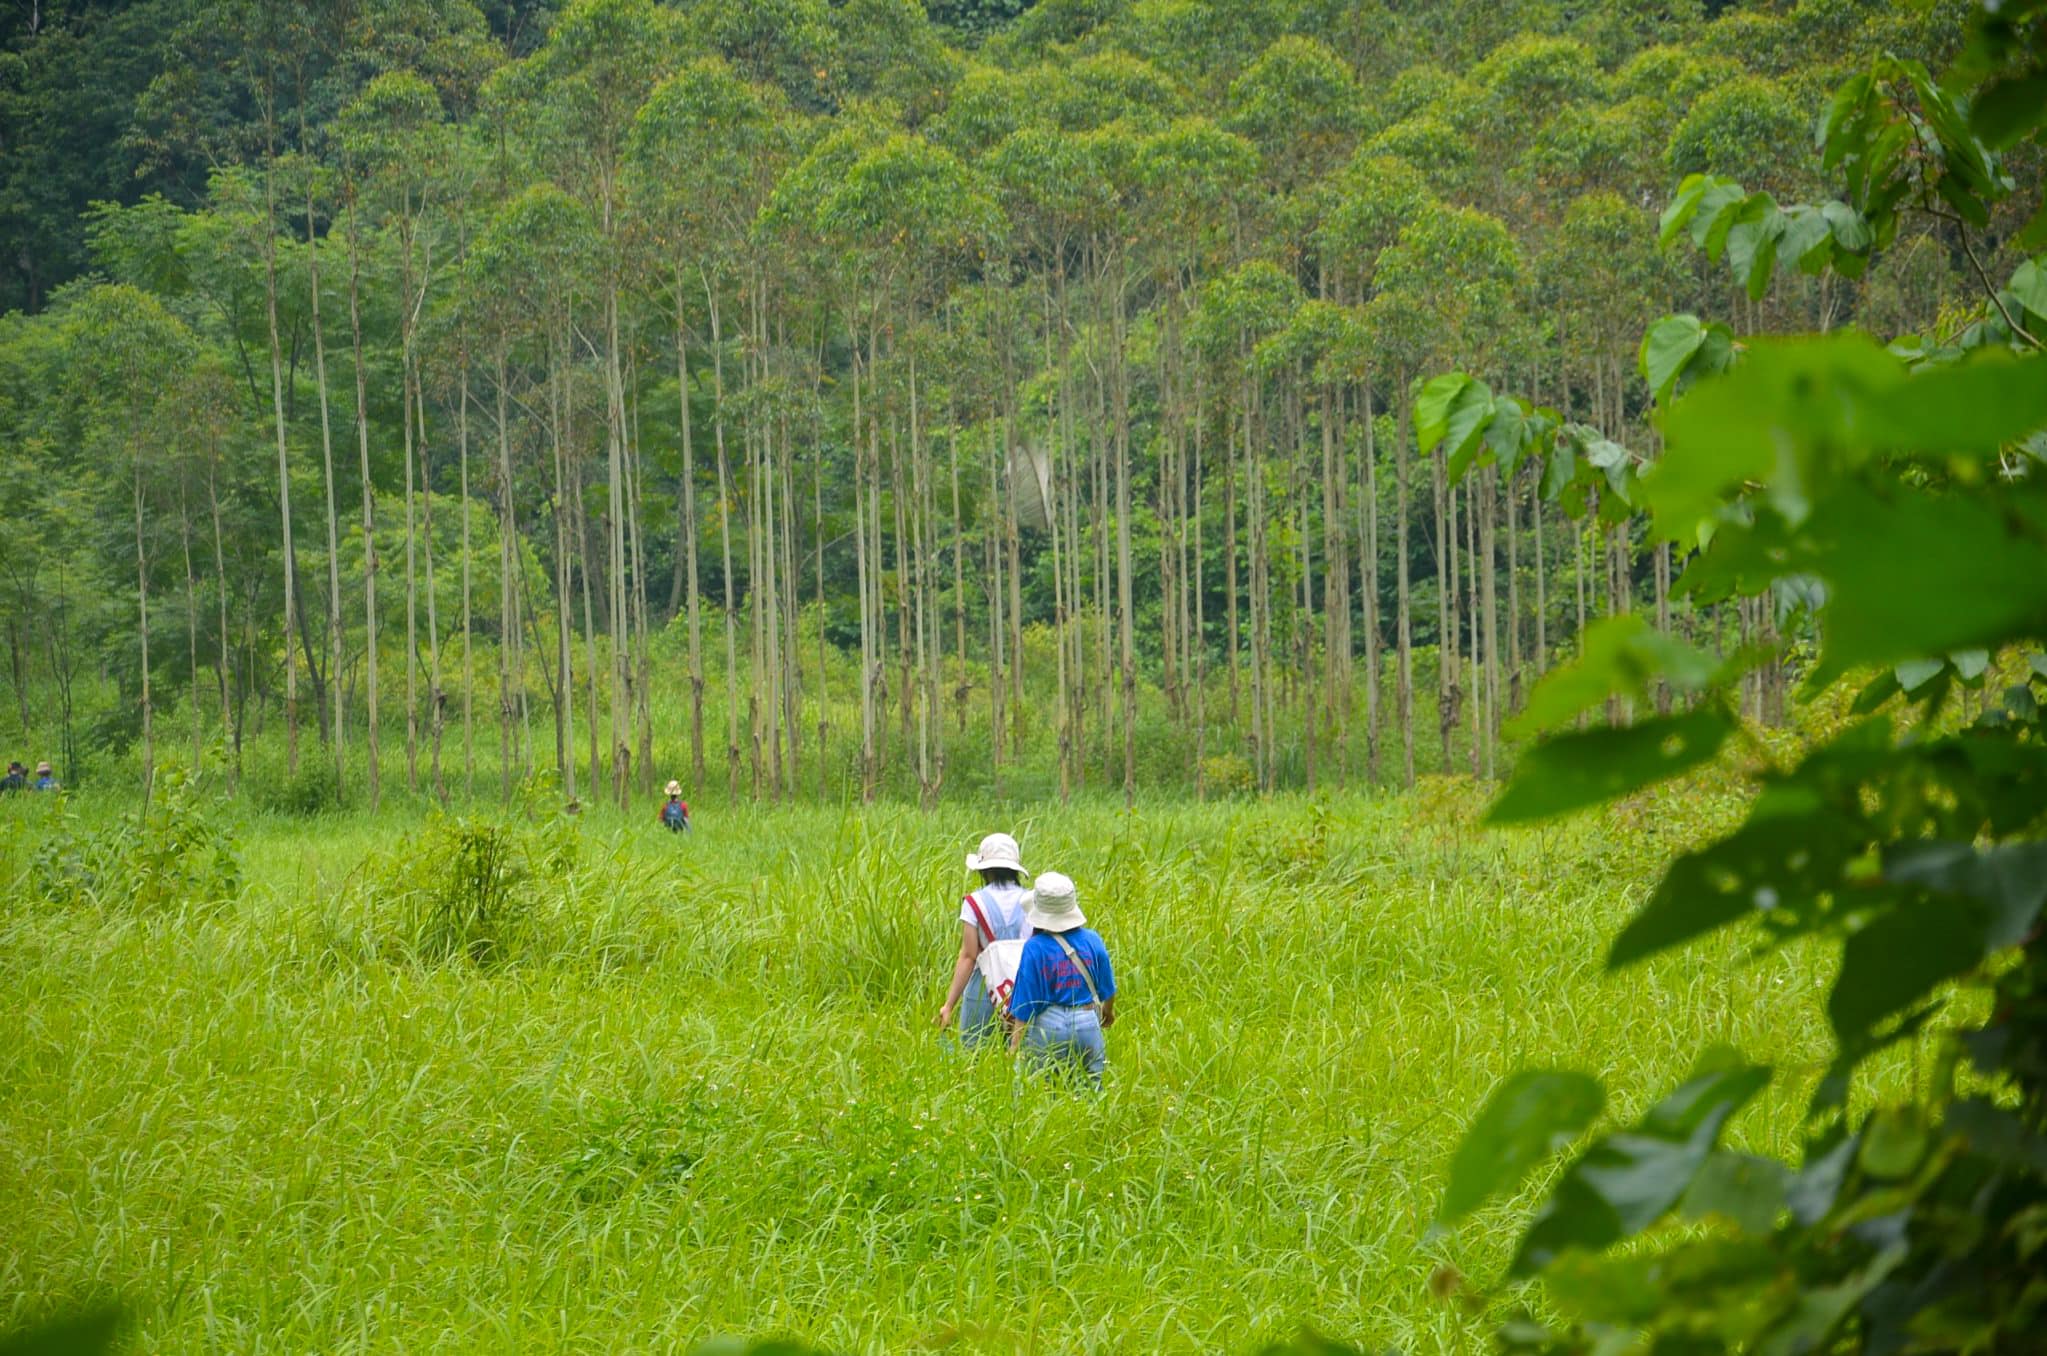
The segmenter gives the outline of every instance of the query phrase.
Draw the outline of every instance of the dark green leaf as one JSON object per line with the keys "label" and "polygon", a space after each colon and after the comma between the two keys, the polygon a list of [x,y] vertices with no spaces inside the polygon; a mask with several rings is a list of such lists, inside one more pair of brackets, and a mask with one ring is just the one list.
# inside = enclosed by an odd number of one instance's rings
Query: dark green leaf
{"label": "dark green leaf", "polygon": [[65,1315],[5,1334],[0,1334],[0,1356],[92,1356],[112,1350],[123,1323],[124,1313],[118,1306],[105,1306]]}
{"label": "dark green leaf", "polygon": [[2040,258],[2022,262],[2014,272],[2007,288],[2010,295],[2034,317],[2047,319],[2047,267]]}
{"label": "dark green leaf", "polygon": [[1664,679],[1678,692],[1700,691],[1717,676],[1717,661],[1683,641],[1659,631],[1636,613],[1596,621],[1587,627],[1581,655],[1556,668],[1536,685],[1521,716],[1508,727],[1518,735],[1556,728],[1614,695],[1647,699],[1656,680]]}
{"label": "dark green leaf", "polygon": [[1745,917],[1805,908],[1837,880],[1840,867],[1861,848],[1855,830],[1833,812],[1809,801],[1801,812],[1776,812],[1775,801],[1765,798],[1738,831],[1706,847],[1674,859],[1651,897],[1615,938],[1607,957],[1608,968],[1624,967]]}
{"label": "dark green leaf", "polygon": [[1992,83],[1975,96],[1970,109],[1970,120],[1976,132],[1992,147],[2007,148],[2047,121],[2047,70],[2036,69],[2020,76]]}
{"label": "dark green leaf", "polygon": [[1654,323],[1645,334],[1639,350],[1639,366],[1657,402],[1667,401],[1681,373],[1705,341],[1705,326],[1697,316],[1688,314],[1666,315]]}
{"label": "dark green leaf", "polygon": [[1595,1142],[1573,1163],[1523,1238],[1509,1274],[1523,1277],[1539,1271],[1566,1249],[1597,1251],[1642,1231],[1671,1209],[1684,1194],[1715,1145],[1726,1120],[1768,1082],[1769,1071],[1758,1067],[1708,1073],[1686,1083],[1649,1113],[1636,1130],[1609,1135]]}
{"label": "dark green leaf", "polygon": [[1985,907],[1984,928],[1978,943],[1984,952],[2017,945],[2030,933],[2047,900],[2047,842],[2024,842],[1979,849],[1965,843],[1927,842],[1907,845],[1891,854],[1885,864],[1885,876],[1894,882],[1922,886],[1930,890],[1973,900]]}
{"label": "dark green leaf", "polygon": [[1930,1134],[1916,1107],[1900,1107],[1883,1109],[1871,1117],[1864,1128],[1858,1162],[1865,1172],[1881,1180],[1896,1180],[1906,1177],[1919,1165],[1930,1143]]}
{"label": "dark green leaf", "polygon": [[1492,1094],[1460,1144],[1451,1165],[1449,1184],[1437,1213],[1437,1222],[1447,1224],[1465,1215],[1491,1197],[1513,1191],[1536,1165],[1568,1144],[1596,1118],[1605,1103],[1603,1089],[1597,1080],[1577,1072],[1525,1071],[1513,1075]]}
{"label": "dark green leaf", "polygon": [[1628,728],[1604,728],[1553,737],[1523,754],[1511,783],[1489,811],[1486,821],[1499,826],[1559,816],[1626,794],[1697,767],[1715,756],[1732,727],[1728,719],[1716,709],[1705,708],[1688,714],[1654,718]]}
{"label": "dark green leaf", "polygon": [[1693,1219],[1716,1215],[1726,1218],[1744,1232],[1757,1235],[1769,1233],[1786,1204],[1785,1192],[1791,1173],[1777,1160],[1718,1150],[1705,1161],[1682,1201],[1682,1214]]}
{"label": "dark green leaf", "polygon": [[1906,904],[1883,913],[1846,939],[1841,969],[1827,1002],[1828,1016],[1838,1037],[1844,1041],[1859,1040],[1880,1020],[1902,1010],[1943,982],[1972,970],[1983,958],[1984,910],[1972,901],[1943,901]]}

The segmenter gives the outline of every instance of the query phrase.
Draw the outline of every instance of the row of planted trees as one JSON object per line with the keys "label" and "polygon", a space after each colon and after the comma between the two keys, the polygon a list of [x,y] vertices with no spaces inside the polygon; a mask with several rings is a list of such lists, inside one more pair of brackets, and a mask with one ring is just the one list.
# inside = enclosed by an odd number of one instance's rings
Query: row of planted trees
{"label": "row of planted trees", "polygon": [[[1581,154],[1575,194],[1456,169],[1477,148],[1527,156],[1609,80],[1582,43],[1530,37],[1489,57],[1475,85],[1400,76],[1376,108],[1350,62],[1306,33],[1283,34],[1239,70],[1177,76],[1111,45],[964,69],[907,7],[872,0],[835,15],[884,36],[866,88],[823,94],[785,59],[792,34],[641,0],[570,5],[531,56],[503,62],[451,6],[405,12],[229,4],[195,43],[255,110],[200,211],[154,201],[97,213],[94,248],[109,276],[13,330],[21,466],[79,470],[44,496],[132,507],[132,543],[92,553],[133,566],[142,747],[152,750],[151,594],[180,596],[189,712],[209,648],[224,730],[243,730],[248,693],[274,692],[289,764],[313,727],[337,776],[378,799],[401,703],[406,784],[446,795],[445,732],[459,710],[464,784],[474,786],[476,709],[493,705],[502,787],[540,764],[580,791],[621,802],[686,745],[693,782],[761,795],[909,790],[935,800],[972,729],[976,780],[1044,768],[1061,791],[1167,775],[1276,784],[1408,780],[1429,766],[1495,772],[1499,729],[1530,681],[1599,614],[1650,608],[1657,623],[1732,641],[1769,634],[1775,607],[1694,616],[1670,598],[1671,548],[1638,551],[1629,485],[1648,444],[1630,329],[1672,297],[1726,298],[1725,285],[1640,245],[1645,212],[1614,193],[1648,171]],[[1491,431],[1482,458],[1456,437],[1458,396],[1417,382],[1447,364],[1502,377],[1571,427],[1541,447]],[[1723,306],[1838,307],[1838,298],[1796,288]],[[1540,236],[1471,204],[1526,196]],[[149,110],[167,128],[192,112],[168,87]],[[1782,676],[1762,671],[1753,713],[1775,709]],[[251,409],[260,411],[269,488],[257,476]],[[18,607],[48,589],[15,570]]]}

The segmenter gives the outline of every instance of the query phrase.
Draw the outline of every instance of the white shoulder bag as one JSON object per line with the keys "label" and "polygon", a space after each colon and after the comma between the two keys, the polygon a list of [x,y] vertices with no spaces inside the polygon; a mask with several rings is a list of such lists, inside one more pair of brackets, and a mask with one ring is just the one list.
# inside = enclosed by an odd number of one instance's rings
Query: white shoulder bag
{"label": "white shoulder bag", "polygon": [[975,966],[997,1011],[1006,1018],[1025,943],[1020,940],[998,940],[977,899],[970,893],[965,898],[977,921],[983,938],[982,946],[976,959]]}

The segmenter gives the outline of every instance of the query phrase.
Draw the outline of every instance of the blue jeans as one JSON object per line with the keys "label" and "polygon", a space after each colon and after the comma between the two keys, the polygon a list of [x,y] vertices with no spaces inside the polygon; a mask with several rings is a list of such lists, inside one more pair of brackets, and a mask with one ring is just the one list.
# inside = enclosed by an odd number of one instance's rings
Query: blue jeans
{"label": "blue jeans", "polygon": [[962,1046],[970,1051],[985,1041],[1002,1039],[1004,1033],[982,976],[978,972],[972,975],[962,996],[958,1013],[959,1035]]}
{"label": "blue jeans", "polygon": [[1026,1066],[1035,1069],[1055,1068],[1085,1075],[1094,1089],[1100,1090],[1105,1064],[1105,1043],[1098,1013],[1090,1006],[1071,1007],[1051,1006],[1040,1010],[1027,1027],[1023,1043]]}

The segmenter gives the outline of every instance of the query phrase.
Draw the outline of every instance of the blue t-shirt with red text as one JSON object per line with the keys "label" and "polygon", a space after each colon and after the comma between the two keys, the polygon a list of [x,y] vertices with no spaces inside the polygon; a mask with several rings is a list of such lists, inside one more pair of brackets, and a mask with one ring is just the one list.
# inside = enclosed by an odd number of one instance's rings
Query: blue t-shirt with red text
{"label": "blue t-shirt with red text", "polygon": [[1116,994],[1109,956],[1101,939],[1092,929],[1081,927],[1059,934],[1036,933],[1026,942],[1020,958],[1015,987],[1010,997],[1009,1014],[1017,1022],[1027,1022],[1047,1006],[1084,1006],[1095,1000],[1085,979],[1056,939],[1063,938],[1086,967],[1100,998],[1106,1001]]}

